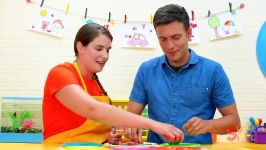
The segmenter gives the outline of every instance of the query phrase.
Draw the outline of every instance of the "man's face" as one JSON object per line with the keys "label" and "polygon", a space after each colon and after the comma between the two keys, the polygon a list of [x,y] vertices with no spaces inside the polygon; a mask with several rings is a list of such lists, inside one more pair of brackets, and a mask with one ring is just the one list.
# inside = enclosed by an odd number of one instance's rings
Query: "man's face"
{"label": "man's face", "polygon": [[183,23],[181,22],[176,21],[168,24],[159,25],[155,28],[156,30],[157,36],[159,40],[160,45],[163,51],[167,57],[168,61],[172,66],[179,67],[187,63],[189,59],[190,54],[188,50],[188,42],[191,37],[192,33],[191,29],[190,27],[188,31],[186,31]]}

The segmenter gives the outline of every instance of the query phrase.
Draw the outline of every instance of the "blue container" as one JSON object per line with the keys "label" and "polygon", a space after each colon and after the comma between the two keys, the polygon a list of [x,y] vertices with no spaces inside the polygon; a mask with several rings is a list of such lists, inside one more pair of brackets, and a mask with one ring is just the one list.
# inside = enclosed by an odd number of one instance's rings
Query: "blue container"
{"label": "blue container", "polygon": [[43,141],[43,134],[41,133],[0,133],[0,142],[15,143],[42,143]]}

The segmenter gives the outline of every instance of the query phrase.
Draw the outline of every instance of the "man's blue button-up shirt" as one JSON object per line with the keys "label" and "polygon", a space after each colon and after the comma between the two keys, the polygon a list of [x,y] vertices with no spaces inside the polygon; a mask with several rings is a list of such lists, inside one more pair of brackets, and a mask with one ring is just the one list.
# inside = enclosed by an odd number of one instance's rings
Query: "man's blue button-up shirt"
{"label": "man's blue button-up shirt", "polygon": [[[195,116],[205,120],[213,119],[216,108],[222,108],[235,103],[235,101],[229,81],[222,67],[219,63],[213,61],[197,55],[194,51],[190,49],[190,58],[188,63],[177,73],[169,66],[165,55],[152,59],[143,63],[140,67],[137,73],[130,96],[130,100],[144,105],[148,104],[148,110],[149,118],[162,122],[171,124],[182,130],[182,126],[191,118]],[[184,142],[189,142],[207,144],[212,143],[211,133],[202,134],[195,136],[190,136],[184,132],[185,136]],[[148,137],[149,142],[161,143],[165,142],[163,138],[152,131],[150,131]]]}

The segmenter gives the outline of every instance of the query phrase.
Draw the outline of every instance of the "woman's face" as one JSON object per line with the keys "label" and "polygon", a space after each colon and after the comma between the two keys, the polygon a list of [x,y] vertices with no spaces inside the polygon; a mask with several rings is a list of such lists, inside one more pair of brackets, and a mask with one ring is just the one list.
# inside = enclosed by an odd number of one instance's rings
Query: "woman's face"
{"label": "woman's face", "polygon": [[104,66],[107,61],[109,57],[109,51],[111,48],[111,40],[105,35],[100,35],[97,37],[91,42],[86,46],[84,46],[79,42],[81,44],[81,48],[79,51],[79,58],[82,62],[84,66],[87,70],[88,72],[93,74],[102,71]]}

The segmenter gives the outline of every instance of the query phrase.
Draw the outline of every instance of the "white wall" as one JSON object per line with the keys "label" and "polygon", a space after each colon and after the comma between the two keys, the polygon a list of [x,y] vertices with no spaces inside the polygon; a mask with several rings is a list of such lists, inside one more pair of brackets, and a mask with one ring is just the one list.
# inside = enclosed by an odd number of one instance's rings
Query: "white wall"
{"label": "white wall", "polygon": [[[73,44],[74,36],[81,25],[81,21],[86,7],[88,8],[88,16],[104,18],[108,19],[108,12],[112,11],[112,19],[119,20],[123,19],[125,13],[128,17],[128,21],[150,21],[150,14],[154,14],[155,10],[161,6],[170,3],[177,3],[185,6],[190,15],[192,8],[195,12],[195,17],[207,15],[207,11],[218,12],[228,10],[228,1],[198,0],[137,0],[133,1],[109,0],[99,0],[95,1],[81,0],[48,0],[44,1],[44,5],[59,9],[64,11],[68,2],[71,4],[68,16],[68,22],[65,31],[64,37],[60,39],[27,30],[32,15],[39,6],[41,0],[32,0],[33,4],[29,4],[24,0],[0,0],[0,96],[22,96],[41,97],[43,88],[47,73],[52,66],[62,62],[74,60]],[[233,88],[241,118],[243,124],[245,124],[250,116],[260,117],[266,120],[266,80],[259,68],[256,56],[256,41],[259,30],[266,18],[265,1],[257,0],[232,0],[233,7],[237,7],[241,2],[247,6],[242,10],[237,11],[238,16],[243,30],[243,34],[239,36],[216,41],[209,41],[207,28],[205,24],[205,20],[199,20],[201,43],[198,45],[191,46],[197,53],[219,62],[222,64],[231,82]],[[128,99],[134,77],[140,63],[155,56],[162,54],[159,46],[155,49],[144,50],[128,49],[119,47],[117,37],[119,30],[115,30],[113,34],[115,38],[113,43],[113,47],[110,53],[110,59],[104,71],[100,75],[100,79],[108,92],[112,99]]]}

